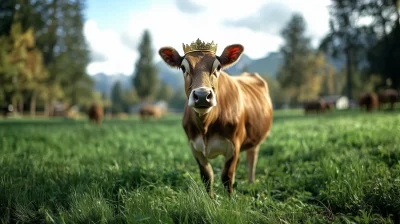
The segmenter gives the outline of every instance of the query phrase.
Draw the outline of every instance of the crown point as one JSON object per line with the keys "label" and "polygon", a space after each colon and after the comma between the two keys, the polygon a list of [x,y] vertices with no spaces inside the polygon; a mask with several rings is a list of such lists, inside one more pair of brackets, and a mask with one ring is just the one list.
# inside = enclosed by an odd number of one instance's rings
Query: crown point
{"label": "crown point", "polygon": [[188,53],[196,51],[201,51],[210,52],[214,54],[216,53],[217,49],[217,44],[213,43],[215,42],[213,41],[210,43],[206,43],[198,38],[196,38],[198,39],[190,44],[191,45],[186,44],[186,46],[183,42],[183,48],[185,56]]}

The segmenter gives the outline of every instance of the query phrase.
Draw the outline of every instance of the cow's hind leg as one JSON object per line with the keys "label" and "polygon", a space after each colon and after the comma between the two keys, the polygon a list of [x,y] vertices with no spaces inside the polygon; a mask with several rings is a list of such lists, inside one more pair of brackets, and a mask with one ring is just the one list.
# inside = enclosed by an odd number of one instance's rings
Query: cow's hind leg
{"label": "cow's hind leg", "polygon": [[206,157],[201,153],[197,151],[195,151],[192,147],[192,152],[198,164],[200,171],[200,175],[203,183],[204,183],[206,190],[211,198],[215,197],[214,196],[213,189],[214,175],[213,170],[211,165],[208,161]]}
{"label": "cow's hind leg", "polygon": [[258,157],[259,149],[260,146],[259,145],[246,151],[246,156],[248,168],[248,182],[251,183],[249,184],[254,183],[255,179],[256,166]]}

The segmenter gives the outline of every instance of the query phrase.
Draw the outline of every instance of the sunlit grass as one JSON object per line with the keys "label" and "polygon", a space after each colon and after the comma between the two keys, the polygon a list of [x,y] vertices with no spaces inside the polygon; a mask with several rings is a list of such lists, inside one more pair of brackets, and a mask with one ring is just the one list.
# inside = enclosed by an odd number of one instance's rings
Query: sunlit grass
{"label": "sunlit grass", "polygon": [[396,112],[375,112],[371,114],[359,111],[330,113],[318,116],[314,115],[305,116],[299,111],[276,112],[271,135],[261,146],[255,185],[248,185],[244,153],[237,171],[235,195],[230,200],[223,190],[220,179],[223,157],[211,161],[216,175],[215,185],[217,199],[209,199],[200,180],[198,167],[190,152],[181,124],[181,116],[171,115],[160,120],[141,121],[135,117],[122,120],[114,119],[106,120],[101,127],[91,125],[85,120],[0,120],[0,220],[5,223],[161,223],[323,223],[328,222],[393,223],[400,213],[400,114]]}

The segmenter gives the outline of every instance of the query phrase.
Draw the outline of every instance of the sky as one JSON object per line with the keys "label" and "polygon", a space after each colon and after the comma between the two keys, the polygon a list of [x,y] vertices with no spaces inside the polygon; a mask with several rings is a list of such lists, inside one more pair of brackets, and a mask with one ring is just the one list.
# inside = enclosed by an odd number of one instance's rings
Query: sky
{"label": "sky", "polygon": [[313,45],[317,46],[320,40],[329,30],[329,20],[328,7],[330,0],[218,0],[92,0],[88,0],[85,15],[84,33],[91,52],[91,61],[87,67],[87,71],[91,76],[101,72],[109,75],[120,74],[131,75],[134,71],[134,65],[138,57],[137,49],[145,28],[150,31],[155,62],[162,60],[157,52],[159,48],[166,46],[172,46],[183,56],[182,43],[189,44],[197,39],[207,42],[213,41],[218,44],[217,54],[221,54],[225,46],[232,44],[239,43],[244,46],[244,53],[254,60],[267,56],[270,52],[278,51],[283,42],[279,32],[286,24],[294,13],[301,13],[307,24],[307,34],[312,40]]}

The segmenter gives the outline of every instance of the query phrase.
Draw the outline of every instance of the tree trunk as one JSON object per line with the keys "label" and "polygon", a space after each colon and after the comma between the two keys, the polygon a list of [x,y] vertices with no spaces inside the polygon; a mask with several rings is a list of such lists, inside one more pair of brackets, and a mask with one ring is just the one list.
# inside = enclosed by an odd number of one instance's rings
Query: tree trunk
{"label": "tree trunk", "polygon": [[24,110],[24,101],[22,97],[21,98],[19,101],[19,110],[21,114],[21,116],[23,116]]}
{"label": "tree trunk", "polygon": [[12,100],[12,104],[13,108],[14,108],[13,113],[14,115],[17,111],[18,113],[18,107],[17,106],[18,102],[16,98],[17,97],[13,97]]}
{"label": "tree trunk", "polygon": [[49,103],[49,116],[52,117],[54,116],[54,105],[51,100]]}
{"label": "tree trunk", "polygon": [[396,10],[395,9],[396,15],[396,22],[395,27],[398,26],[396,27],[400,27],[400,10],[399,12],[400,8],[400,0],[393,0],[394,5]]}
{"label": "tree trunk", "polygon": [[44,108],[44,116],[49,117],[50,113],[48,112],[50,111],[49,108],[49,102],[47,101],[45,101]]}
{"label": "tree trunk", "polygon": [[[384,18],[383,13],[383,7],[379,12],[379,17],[383,31],[383,46],[384,52],[390,52],[390,46],[391,44],[389,39],[389,35],[386,30],[387,20]],[[382,58],[383,62],[384,65],[382,69],[383,77],[385,77],[386,78],[391,76],[390,67],[391,59],[390,61],[391,55],[387,53],[385,53]]]}
{"label": "tree trunk", "polygon": [[[394,42],[392,48],[393,49],[391,53],[393,58],[390,60],[392,61],[390,77],[392,82],[392,86],[395,88],[400,88],[400,82],[398,74],[399,68],[398,62],[400,46],[399,45],[399,41],[392,41]],[[396,10],[396,22],[393,30],[394,40],[398,40],[400,37],[400,0],[393,0]]]}
{"label": "tree trunk", "polygon": [[31,97],[30,108],[30,113],[31,117],[35,117],[36,107],[37,96],[36,91],[34,91]]}
{"label": "tree trunk", "polygon": [[347,69],[346,80],[346,94],[349,100],[353,99],[352,98],[352,56],[350,47],[347,47],[346,50],[346,63]]}

